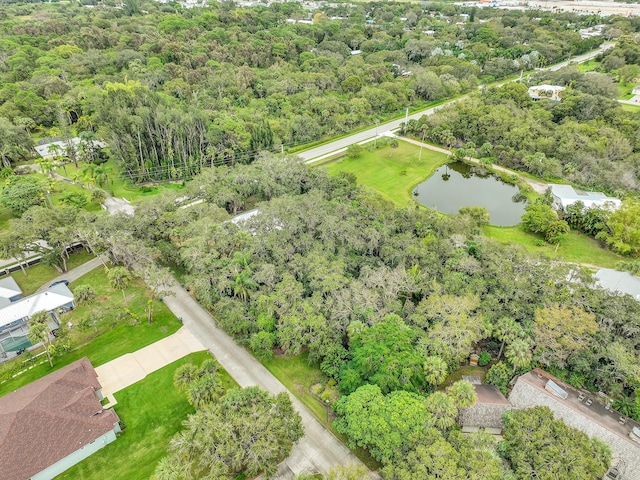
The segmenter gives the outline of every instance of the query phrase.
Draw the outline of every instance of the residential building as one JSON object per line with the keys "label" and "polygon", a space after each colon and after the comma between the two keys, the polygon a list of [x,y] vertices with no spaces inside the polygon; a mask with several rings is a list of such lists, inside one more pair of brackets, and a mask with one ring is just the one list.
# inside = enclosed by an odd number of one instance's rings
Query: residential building
{"label": "residential building", "polygon": [[581,201],[585,208],[598,207],[604,207],[614,210],[620,207],[622,203],[620,199],[606,196],[603,192],[588,192],[576,191],[571,185],[549,184],[553,198],[553,206],[558,210],[563,210],[568,206]]}
{"label": "residential building", "polygon": [[535,101],[540,100],[546,100],[561,101],[560,92],[564,91],[565,87],[561,86],[549,85],[541,85],[533,86],[529,87],[528,92],[530,97]]}
{"label": "residential building", "polygon": [[22,291],[21,289],[13,277],[8,277],[0,279],[0,308],[5,306],[20,299],[22,295]]}
{"label": "residential building", "polygon": [[0,478],[10,480],[50,480],[114,440],[120,430],[118,415],[112,410],[103,410],[101,390],[95,370],[87,358],[83,358],[0,398]]}
{"label": "residential building", "polygon": [[610,408],[610,403],[605,397],[578,390],[545,372],[539,369],[535,369],[518,378],[509,396],[509,400],[514,407],[519,409],[537,406],[546,406],[550,408],[556,419],[561,419],[568,425],[579,430],[608,444],[612,452],[612,460],[610,473],[608,477],[620,480],[640,480],[640,424]]}
{"label": "residential building", "polygon": [[458,422],[462,428],[462,432],[475,432],[482,429],[490,433],[498,435],[502,432],[503,424],[502,417],[505,412],[513,410],[511,404],[495,386],[483,384],[474,384],[477,399],[475,405],[468,408],[460,409],[458,416]]}
{"label": "residential building", "polygon": [[610,291],[621,294],[628,294],[640,302],[640,277],[633,275],[628,272],[623,272],[613,269],[602,268],[597,271],[595,275],[596,283],[603,288]]}
{"label": "residential building", "polygon": [[59,314],[75,308],[74,295],[65,284],[58,284],[42,292],[37,293],[0,306],[0,362],[16,356],[17,352],[31,346],[31,342],[27,338],[29,327],[28,322],[35,313],[46,310],[50,314],[49,327],[52,332],[58,329],[60,324]]}

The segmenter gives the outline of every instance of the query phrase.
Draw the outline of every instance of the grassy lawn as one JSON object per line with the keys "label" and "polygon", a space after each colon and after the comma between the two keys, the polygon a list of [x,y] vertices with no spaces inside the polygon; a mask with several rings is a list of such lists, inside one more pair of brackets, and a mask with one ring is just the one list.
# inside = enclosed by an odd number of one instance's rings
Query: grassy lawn
{"label": "grassy lawn", "polygon": [[[122,178],[116,165],[111,160],[100,166],[105,168],[108,178],[108,183],[101,186],[112,195],[121,198],[126,198],[129,202],[134,202],[139,199],[155,195],[164,190],[180,190],[184,188],[181,183],[165,183],[153,185],[132,185]],[[84,181],[82,177],[82,173],[87,167],[87,162],[78,162],[78,168],[72,163],[54,168],[57,173],[68,178],[73,178],[78,173],[80,181]],[[81,190],[88,192],[85,188]],[[77,189],[82,189],[78,185]]]}
{"label": "grassy lawn", "polygon": [[[130,311],[139,316],[139,322],[134,324],[127,319],[116,319],[124,310],[124,300],[121,292],[112,290],[107,281],[103,268],[98,268],[69,285],[72,290],[78,285],[89,284],[96,290],[98,299],[93,305],[80,307],[62,317],[63,323],[72,322],[74,326],[69,332],[73,349],[54,359],[53,369],[46,363],[38,365],[30,370],[0,385],[0,395],[10,392],[30,382],[81,358],[87,356],[95,367],[120,356],[137,350],[176,332],[181,325],[163,302],[155,301],[152,324],[147,324],[145,312],[147,301],[144,284],[139,279],[126,291]],[[83,330],[79,326],[81,320],[89,315],[91,309],[100,309],[104,311],[104,320],[97,325],[97,331],[92,328]],[[20,356],[16,361],[24,361]]]}
{"label": "grassy lawn", "polygon": [[584,234],[572,230],[562,241],[556,253],[555,247],[549,244],[537,245],[542,238],[537,235],[525,232],[519,227],[505,227],[485,226],[484,231],[485,235],[504,243],[516,243],[522,245],[529,251],[543,254],[551,258],[556,258],[569,262],[580,263],[608,268],[615,268],[616,263],[625,258],[600,246],[598,241]]}
{"label": "grassy lawn", "polygon": [[619,98],[624,100],[628,100],[633,97],[632,93],[631,93],[633,89],[636,85],[632,83],[626,84],[620,83],[620,81],[617,85],[619,93]]}
{"label": "grassy lawn", "polygon": [[[311,386],[318,383],[326,383],[328,379],[316,366],[309,365],[307,353],[292,357],[276,356],[270,360],[262,361],[263,365],[314,414],[316,418],[330,430],[343,444],[347,445],[347,437],[339,434],[332,428],[333,417],[327,421],[327,411],[325,406],[310,393]],[[372,470],[378,470],[382,465],[371,457],[366,449],[358,448],[353,451],[356,456]]]}
{"label": "grassy lawn", "polygon": [[364,151],[359,158],[347,158],[325,166],[331,174],[342,171],[355,174],[359,183],[373,188],[385,198],[400,206],[405,206],[412,201],[411,191],[418,184],[430,176],[436,168],[447,162],[447,156],[424,148],[420,162],[418,162],[420,148],[406,142],[400,141],[398,148],[394,149],[389,146],[371,151]]}
{"label": "grassy lawn", "polygon": [[640,113],[640,104],[638,105],[620,104],[621,108],[624,110],[637,113]]}
{"label": "grassy lawn", "polygon": [[586,62],[581,63],[576,65],[579,71],[582,72],[586,72],[593,71],[599,68],[600,66],[600,62],[598,62],[593,59]]}
{"label": "grassy lawn", "polygon": [[[48,266],[41,263],[26,269],[27,276],[20,270],[11,275],[19,285],[23,292],[23,296],[29,295],[35,292],[36,290],[61,274],[52,266]],[[94,256],[90,254],[83,249],[80,249],[70,255],[70,257],[67,261],[67,265],[69,270],[81,265],[94,258]]]}
{"label": "grassy lawn", "polygon": [[[182,428],[181,424],[194,409],[189,405],[183,392],[179,392],[173,385],[173,374],[178,367],[186,363],[200,364],[204,359],[211,358],[209,352],[197,352],[175,362],[149,375],[139,382],[115,394],[118,404],[113,408],[127,427],[117,440],[55,478],[74,480],[100,480],[104,479],[135,480],[149,479],[153,475],[157,462],[165,455],[169,441],[174,434]],[[226,372],[222,370],[222,379],[227,389],[238,387]]]}

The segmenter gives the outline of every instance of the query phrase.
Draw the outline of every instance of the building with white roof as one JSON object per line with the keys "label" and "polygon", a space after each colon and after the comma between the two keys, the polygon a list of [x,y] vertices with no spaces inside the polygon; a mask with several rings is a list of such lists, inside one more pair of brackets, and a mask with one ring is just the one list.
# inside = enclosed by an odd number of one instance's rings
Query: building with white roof
{"label": "building with white roof", "polygon": [[640,302],[640,277],[633,275],[628,272],[624,272],[613,269],[603,268],[597,271],[595,275],[596,283],[603,288],[612,292],[620,294],[628,294]]}
{"label": "building with white roof", "polygon": [[553,205],[558,210],[563,210],[567,207],[581,201],[585,208],[598,207],[608,208],[614,210],[620,207],[622,203],[620,199],[606,196],[603,192],[586,192],[576,191],[571,185],[551,184],[549,186],[554,200]]}
{"label": "building with white roof", "polygon": [[566,87],[561,86],[549,85],[544,84],[544,85],[531,86],[528,90],[529,96],[534,100],[548,100],[561,101],[560,92],[564,91]]}
{"label": "building with white roof", "polygon": [[57,329],[60,324],[58,316],[60,312],[65,312],[75,308],[74,295],[65,284],[58,284],[46,290],[6,304],[0,308],[0,361],[16,356],[16,352],[32,345],[27,337],[29,329],[28,322],[35,313],[43,311],[49,312],[50,316],[49,326],[52,331]]}

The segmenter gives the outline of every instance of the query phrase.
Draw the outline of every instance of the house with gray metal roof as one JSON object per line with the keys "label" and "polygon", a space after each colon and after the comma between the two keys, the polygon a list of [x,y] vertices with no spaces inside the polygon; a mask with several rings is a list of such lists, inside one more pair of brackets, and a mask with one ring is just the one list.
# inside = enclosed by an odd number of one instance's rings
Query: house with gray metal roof
{"label": "house with gray metal roof", "polygon": [[561,419],[564,423],[604,442],[611,448],[612,454],[611,469],[605,478],[621,480],[640,480],[640,424],[612,409],[609,401],[600,395],[594,395],[586,391],[579,390],[539,369],[535,369],[518,378],[509,396],[509,400],[514,407],[519,409],[537,406],[548,406],[556,419]]}
{"label": "house with gray metal roof", "polygon": [[618,294],[628,294],[640,302],[640,277],[630,274],[632,273],[619,271],[614,269],[603,268],[598,270],[594,276],[598,285],[605,289]]}
{"label": "house with gray metal roof", "polygon": [[549,186],[553,199],[553,206],[558,210],[563,210],[567,207],[581,201],[585,208],[598,207],[608,208],[614,210],[620,207],[622,203],[620,199],[606,196],[603,192],[584,192],[575,190],[571,185],[551,184]]}

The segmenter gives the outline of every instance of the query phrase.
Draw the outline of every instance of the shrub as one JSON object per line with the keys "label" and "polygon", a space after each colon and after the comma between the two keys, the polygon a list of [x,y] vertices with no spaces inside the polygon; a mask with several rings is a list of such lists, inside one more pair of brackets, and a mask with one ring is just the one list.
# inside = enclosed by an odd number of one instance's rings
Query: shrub
{"label": "shrub", "polygon": [[491,356],[488,352],[484,351],[480,354],[478,362],[480,366],[485,366],[490,362],[492,357]]}

